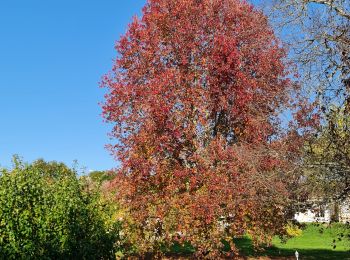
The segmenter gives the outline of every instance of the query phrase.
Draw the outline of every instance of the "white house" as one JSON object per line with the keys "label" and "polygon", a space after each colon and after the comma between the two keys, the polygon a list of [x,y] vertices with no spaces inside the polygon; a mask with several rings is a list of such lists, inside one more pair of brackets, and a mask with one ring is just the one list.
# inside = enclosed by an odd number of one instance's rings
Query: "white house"
{"label": "white house", "polygon": [[338,204],[333,204],[335,203],[324,205],[320,205],[316,203],[312,204],[310,208],[305,211],[295,213],[294,218],[296,220],[299,222],[323,222],[328,223],[332,220],[338,221],[343,223],[350,222],[350,198],[342,203]]}

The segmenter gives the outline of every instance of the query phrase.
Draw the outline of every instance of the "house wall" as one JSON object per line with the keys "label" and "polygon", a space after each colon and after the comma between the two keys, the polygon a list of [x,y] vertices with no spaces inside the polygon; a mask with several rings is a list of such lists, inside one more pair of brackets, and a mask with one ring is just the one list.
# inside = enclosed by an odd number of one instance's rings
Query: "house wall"
{"label": "house wall", "polygon": [[308,210],[305,212],[299,212],[295,214],[294,219],[298,221],[299,222],[306,222],[304,223],[313,222],[330,222],[331,217],[330,210],[326,209],[324,213],[324,217],[317,217],[315,212],[310,211],[312,210]]}
{"label": "house wall", "polygon": [[[307,211],[303,212],[298,212],[294,215],[294,219],[298,221],[299,222],[324,222],[329,223],[331,220],[333,214],[334,216],[334,204],[330,204],[326,206],[325,205],[324,213],[321,218],[319,213],[317,213],[317,210],[308,209]],[[339,222],[346,223],[346,222],[350,222],[350,198],[339,205],[339,211],[337,215],[339,216]]]}
{"label": "house wall", "polygon": [[350,199],[349,199],[345,201],[341,204],[340,208],[339,221],[344,223],[349,222],[350,222]]}

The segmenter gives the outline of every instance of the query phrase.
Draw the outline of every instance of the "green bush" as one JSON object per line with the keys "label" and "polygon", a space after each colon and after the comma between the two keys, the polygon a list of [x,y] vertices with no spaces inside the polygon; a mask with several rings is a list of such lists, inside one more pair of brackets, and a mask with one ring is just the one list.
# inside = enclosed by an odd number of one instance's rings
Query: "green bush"
{"label": "green bush", "polygon": [[115,258],[115,245],[117,244],[120,224],[115,221],[107,221],[109,212],[104,210],[109,207],[96,189],[91,189],[77,178],[76,172],[63,164],[54,162],[48,163],[40,160],[28,165],[16,160],[13,170],[0,170],[0,259],[111,259]]}

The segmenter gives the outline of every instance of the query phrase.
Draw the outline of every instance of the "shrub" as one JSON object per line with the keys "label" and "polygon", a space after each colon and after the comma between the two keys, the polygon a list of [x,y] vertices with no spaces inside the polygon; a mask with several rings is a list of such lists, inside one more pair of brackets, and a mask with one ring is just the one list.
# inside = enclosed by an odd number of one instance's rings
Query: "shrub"
{"label": "shrub", "polygon": [[292,223],[288,223],[286,226],[286,233],[288,237],[297,237],[302,235],[302,231],[299,226]]}
{"label": "shrub", "polygon": [[85,184],[79,181],[75,171],[60,163],[53,162],[47,163],[41,160],[28,165],[16,159],[15,166],[12,170],[1,170],[0,175],[0,258],[13,259],[55,259],[59,258],[70,259],[85,259],[114,258],[115,244],[118,233],[119,223],[115,221],[106,221],[108,213],[100,210],[107,207],[106,201],[102,200],[98,191],[87,189]]}

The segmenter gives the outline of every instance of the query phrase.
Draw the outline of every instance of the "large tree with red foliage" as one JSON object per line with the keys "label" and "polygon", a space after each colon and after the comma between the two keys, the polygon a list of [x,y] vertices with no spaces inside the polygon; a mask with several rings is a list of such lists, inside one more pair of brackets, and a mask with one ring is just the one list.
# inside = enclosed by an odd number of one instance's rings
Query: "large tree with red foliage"
{"label": "large tree with red foliage", "polygon": [[[112,72],[105,76],[101,84],[109,89],[103,108],[105,119],[115,125],[112,134],[118,141],[110,148],[122,165],[115,183],[119,197],[127,206],[136,226],[138,245],[140,252],[158,252],[162,245],[175,241],[190,241],[199,254],[211,257],[220,253],[222,245],[220,240],[248,233],[257,241],[267,241],[274,234],[282,232],[284,223],[283,216],[288,196],[285,180],[293,181],[289,173],[292,148],[285,145],[286,135],[282,133],[278,115],[293,103],[293,96],[299,89],[288,77],[290,70],[284,62],[285,54],[263,14],[244,1],[234,0],[149,0],[144,8],[142,17],[134,19],[125,35],[121,37],[116,46],[118,54]],[[295,132],[291,138],[300,136]],[[295,139],[293,145],[299,145]]]}

